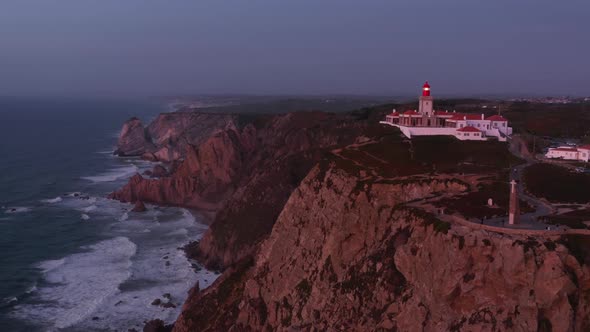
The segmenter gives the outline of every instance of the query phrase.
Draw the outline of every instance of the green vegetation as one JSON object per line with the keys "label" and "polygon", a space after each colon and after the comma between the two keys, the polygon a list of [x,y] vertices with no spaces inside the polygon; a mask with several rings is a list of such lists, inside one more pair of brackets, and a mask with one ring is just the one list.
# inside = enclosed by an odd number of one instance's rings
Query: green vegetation
{"label": "green vegetation", "polygon": [[554,251],[556,249],[556,245],[555,242],[549,241],[545,241],[544,244],[546,248],[550,251]]}
{"label": "green vegetation", "polygon": [[548,217],[548,223],[555,225],[564,225],[576,229],[590,229],[584,222],[586,221],[590,221],[590,209],[583,209],[579,210],[576,210],[558,215],[553,215]]}
{"label": "green vegetation", "polygon": [[549,164],[534,164],[525,169],[523,178],[527,189],[530,193],[538,197],[542,197],[552,202],[561,203],[585,203],[590,201],[590,174],[574,173],[563,167]]}
{"label": "green vegetation", "polygon": [[511,126],[521,133],[529,133],[539,136],[562,137],[586,137],[590,136],[590,103],[568,104],[547,104],[523,102],[511,103],[507,112],[502,114],[510,121]]}
{"label": "green vegetation", "polygon": [[[333,163],[339,168],[358,177],[361,170],[372,171],[377,175],[388,179],[378,181],[382,183],[399,184],[408,183],[415,180],[409,179],[395,179],[404,176],[410,176],[418,174],[437,174],[460,173],[491,174],[492,181],[487,181],[479,186],[477,191],[456,197],[445,199],[439,202],[438,206],[448,208],[449,213],[458,212],[469,218],[480,218],[504,215],[508,208],[509,195],[508,178],[508,170],[515,165],[522,164],[522,160],[515,157],[509,152],[505,143],[489,141],[485,142],[466,141],[459,141],[452,137],[417,137],[410,140],[402,138],[395,128],[396,134],[392,134],[381,137],[378,142],[354,148],[344,149],[341,153],[342,159],[334,155]],[[521,200],[521,212],[526,213],[533,209]],[[488,198],[492,198],[496,207],[487,207]],[[436,229],[445,232],[444,227]]]}
{"label": "green vegetation", "polygon": [[443,221],[438,218],[433,214],[421,209],[413,207],[404,206],[400,206],[396,209],[402,210],[408,212],[410,217],[417,219],[422,220],[424,226],[428,226],[433,225],[433,229],[438,233],[442,233],[447,234],[449,229],[451,228],[451,223]]}
{"label": "green vegetation", "polygon": [[[435,202],[435,206],[445,208],[447,213],[451,214],[457,212],[463,216],[469,218],[475,218],[480,219],[506,215],[508,210],[509,205],[510,187],[507,179],[509,178],[508,171],[503,171],[492,177],[480,180],[483,181],[477,186],[477,190],[466,194],[453,197],[445,198]],[[533,208],[521,199],[520,204],[521,213],[533,212]],[[487,202],[489,198],[492,198],[494,207],[487,206]]]}
{"label": "green vegetation", "polygon": [[529,250],[534,251],[534,249],[540,246],[540,244],[535,238],[529,237],[524,241],[520,240],[516,240],[513,242],[513,246],[518,245],[523,246],[525,252],[528,252]]}
{"label": "green vegetation", "polygon": [[418,174],[443,173],[470,173],[493,172],[507,168],[523,162],[509,152],[505,143],[490,141],[481,142],[471,141],[460,141],[453,137],[438,136],[414,138],[410,141],[401,137],[397,129],[390,128],[390,134],[380,137],[378,142],[353,148],[346,148],[340,153],[343,158],[335,156],[333,160],[337,166],[353,174],[357,174],[361,170],[371,170],[380,176],[387,177],[408,176]]}
{"label": "green vegetation", "polygon": [[286,314],[281,320],[281,322],[282,326],[287,327],[291,325],[292,319],[293,313],[292,315],[293,307],[288,301],[286,297],[283,298],[282,306],[285,310]]}
{"label": "green vegetation", "polygon": [[296,286],[295,288],[299,296],[302,300],[305,303],[311,294],[312,287],[308,280],[306,279],[302,279]]}
{"label": "green vegetation", "polygon": [[571,234],[569,235],[563,235],[557,242],[564,245],[569,251],[578,261],[582,265],[590,265],[590,236],[584,235]]}
{"label": "green vegetation", "polygon": [[541,316],[538,320],[538,326],[537,331],[540,332],[552,332],[552,325],[549,319],[545,318]]}
{"label": "green vegetation", "polygon": [[244,261],[239,263],[238,263],[236,268],[219,286],[217,292],[217,300],[222,303],[227,301],[232,294],[237,292],[241,293],[243,289],[243,284],[246,274],[253,265],[254,264],[253,259],[248,259]]}

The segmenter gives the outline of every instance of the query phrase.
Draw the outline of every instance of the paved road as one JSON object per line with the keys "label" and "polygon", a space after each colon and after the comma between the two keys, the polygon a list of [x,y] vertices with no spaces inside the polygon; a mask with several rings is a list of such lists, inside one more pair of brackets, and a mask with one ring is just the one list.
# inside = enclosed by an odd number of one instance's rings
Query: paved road
{"label": "paved road", "polygon": [[534,196],[528,194],[524,189],[524,182],[522,179],[522,173],[525,168],[539,162],[527,153],[522,153],[520,150],[520,142],[510,142],[509,149],[512,154],[520,158],[524,159],[527,163],[512,167],[510,174],[510,180],[517,180],[517,189],[520,199],[526,201],[530,206],[534,208],[533,212],[527,213],[520,216],[520,225],[508,225],[508,217],[501,217],[489,219],[485,221],[485,224],[504,227],[515,228],[538,229],[547,229],[547,226],[554,230],[555,226],[549,225],[542,222],[538,221],[539,217],[547,216],[554,212],[552,206],[539,199]]}

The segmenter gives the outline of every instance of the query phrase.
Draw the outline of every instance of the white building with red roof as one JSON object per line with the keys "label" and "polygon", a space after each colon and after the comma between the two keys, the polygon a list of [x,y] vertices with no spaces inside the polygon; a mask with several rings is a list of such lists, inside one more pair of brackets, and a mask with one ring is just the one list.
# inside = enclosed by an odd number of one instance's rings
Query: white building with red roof
{"label": "white building with red roof", "polygon": [[409,138],[416,136],[428,136],[441,135],[454,136],[461,140],[482,140],[495,139],[501,141],[506,141],[512,134],[512,128],[508,126],[508,120],[500,115],[493,115],[485,118],[484,114],[461,113],[433,110],[433,98],[430,93],[430,86],[427,81],[423,86],[422,91],[422,95],[419,100],[419,110],[410,110],[400,113],[394,109],[392,113],[388,114],[381,123],[397,127],[401,130],[403,134]]}
{"label": "white building with red roof", "polygon": [[590,159],[590,145],[584,145],[576,147],[568,146],[562,146],[555,148],[549,148],[548,151],[545,155],[548,158],[554,159],[571,160],[575,160],[588,162]]}

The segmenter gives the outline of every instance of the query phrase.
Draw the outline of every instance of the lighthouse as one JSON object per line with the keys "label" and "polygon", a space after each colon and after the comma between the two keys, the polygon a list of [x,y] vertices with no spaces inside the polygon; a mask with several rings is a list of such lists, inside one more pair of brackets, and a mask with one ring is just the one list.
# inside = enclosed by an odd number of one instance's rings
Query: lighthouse
{"label": "lighthouse", "polygon": [[424,114],[422,115],[432,116],[433,114],[433,99],[431,95],[430,86],[428,82],[426,81],[423,86],[422,89],[422,95],[420,96],[419,103],[419,113]]}
{"label": "lighthouse", "polygon": [[510,183],[511,187],[510,191],[509,212],[509,220],[508,220],[510,225],[518,224],[519,222],[520,211],[519,210],[519,201],[518,197],[517,186],[516,188],[517,183],[514,179]]}

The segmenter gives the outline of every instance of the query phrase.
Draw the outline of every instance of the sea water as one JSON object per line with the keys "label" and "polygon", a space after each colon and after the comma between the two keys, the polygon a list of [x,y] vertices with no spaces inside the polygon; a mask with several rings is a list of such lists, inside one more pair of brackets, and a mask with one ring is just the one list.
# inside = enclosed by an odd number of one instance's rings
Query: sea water
{"label": "sea water", "polygon": [[[128,178],[154,166],[137,158],[120,158],[112,155],[119,130],[126,119],[136,115],[147,123],[166,108],[164,104],[151,101],[118,101],[0,98],[0,327],[2,331],[126,331],[132,328],[141,330],[144,321],[159,318],[170,323],[177,317],[188,290],[198,281],[203,288],[214,282],[217,275],[204,269],[195,268],[178,248],[192,240],[198,239],[206,229],[199,216],[181,208],[149,206],[145,213],[131,212],[131,205],[106,199],[107,194],[124,185]],[[158,297],[165,304],[164,294],[170,294],[170,301],[177,308],[164,308],[150,303]]]}

